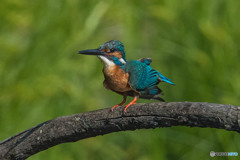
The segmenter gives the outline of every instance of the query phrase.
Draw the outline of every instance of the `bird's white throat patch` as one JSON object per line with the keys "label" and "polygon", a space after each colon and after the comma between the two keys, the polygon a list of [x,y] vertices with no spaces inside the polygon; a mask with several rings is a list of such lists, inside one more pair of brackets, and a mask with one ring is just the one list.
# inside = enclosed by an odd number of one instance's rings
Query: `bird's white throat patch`
{"label": "bird's white throat patch", "polygon": [[111,67],[115,66],[115,63],[107,58],[103,56],[98,56],[99,59],[103,62],[105,67]]}
{"label": "bird's white throat patch", "polygon": [[[104,67],[106,68],[110,68],[116,66],[116,64],[111,60],[110,60],[107,58],[103,56],[100,56],[99,54],[98,58],[104,63]],[[126,64],[126,61],[122,58],[119,59],[119,60],[122,64]]]}

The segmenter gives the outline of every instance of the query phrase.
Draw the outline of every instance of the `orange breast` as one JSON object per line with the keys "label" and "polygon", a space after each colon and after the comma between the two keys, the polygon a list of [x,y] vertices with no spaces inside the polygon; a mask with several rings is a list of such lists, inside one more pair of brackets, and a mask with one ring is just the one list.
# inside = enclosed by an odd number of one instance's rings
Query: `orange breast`
{"label": "orange breast", "polygon": [[114,66],[108,67],[103,69],[104,77],[105,75],[104,86],[108,89],[110,89],[117,92],[124,92],[132,90],[128,83],[129,78],[129,74],[124,72],[119,66],[115,65]]}

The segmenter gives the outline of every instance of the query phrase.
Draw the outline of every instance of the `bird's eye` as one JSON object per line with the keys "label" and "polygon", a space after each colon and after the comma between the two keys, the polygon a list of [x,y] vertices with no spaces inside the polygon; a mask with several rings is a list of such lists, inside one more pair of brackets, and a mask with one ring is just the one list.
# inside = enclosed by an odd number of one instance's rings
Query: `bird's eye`
{"label": "bird's eye", "polygon": [[114,52],[114,49],[110,49],[110,52]]}

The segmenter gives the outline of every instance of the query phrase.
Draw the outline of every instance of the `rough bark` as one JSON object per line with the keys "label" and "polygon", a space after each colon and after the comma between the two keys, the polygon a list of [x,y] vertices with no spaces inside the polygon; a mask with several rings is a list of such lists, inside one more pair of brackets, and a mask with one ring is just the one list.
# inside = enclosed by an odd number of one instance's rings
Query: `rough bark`
{"label": "rough bark", "polygon": [[144,129],[160,127],[182,126],[199,127],[206,127],[222,129],[233,131],[240,132],[240,107],[236,106],[210,103],[196,102],[172,102],[168,103],[158,103],[136,104],[128,108],[126,113],[123,112],[123,107],[118,107],[112,113],[109,108],[83,113],[60,117],[48,121],[26,130],[1,142],[0,143],[0,160],[6,159],[7,160],[11,159],[20,160],[28,158],[30,156],[59,144],[67,142],[74,142],[83,139],[109,133],[129,130]]}

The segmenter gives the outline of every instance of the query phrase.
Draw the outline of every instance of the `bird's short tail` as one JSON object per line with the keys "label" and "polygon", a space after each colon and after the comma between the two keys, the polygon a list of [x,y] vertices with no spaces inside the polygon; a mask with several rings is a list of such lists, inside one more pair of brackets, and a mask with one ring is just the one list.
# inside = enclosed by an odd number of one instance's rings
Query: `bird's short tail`
{"label": "bird's short tail", "polygon": [[172,82],[170,81],[172,80],[164,76],[160,73],[158,71],[158,75],[161,81],[168,83],[172,85],[176,85]]}

